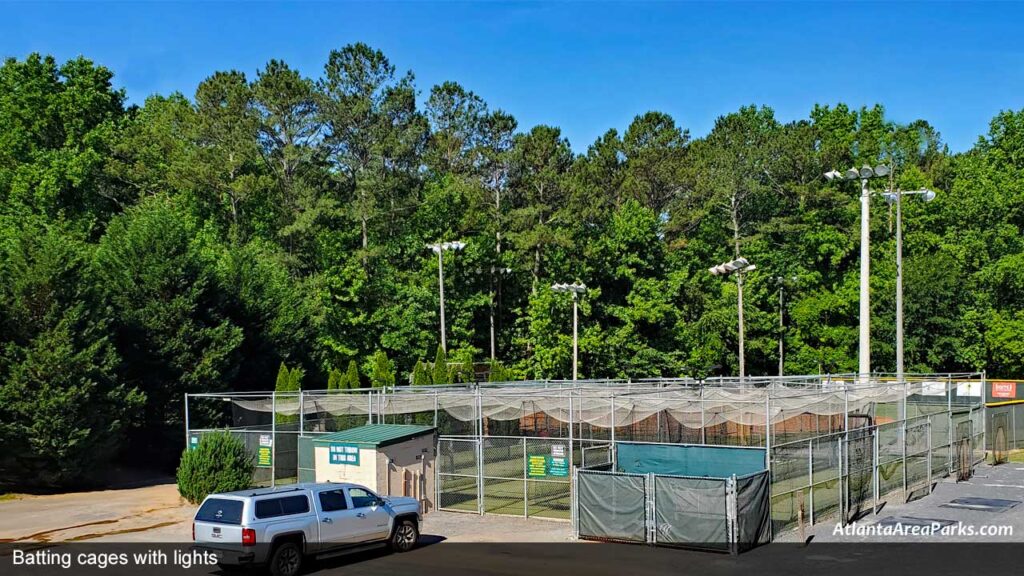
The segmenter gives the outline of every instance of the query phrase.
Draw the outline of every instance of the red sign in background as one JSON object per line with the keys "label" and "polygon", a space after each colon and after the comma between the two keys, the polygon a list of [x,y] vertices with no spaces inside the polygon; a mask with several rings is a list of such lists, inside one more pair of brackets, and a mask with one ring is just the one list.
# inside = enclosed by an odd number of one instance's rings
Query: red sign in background
{"label": "red sign in background", "polygon": [[992,382],[992,396],[995,398],[1016,398],[1016,382]]}

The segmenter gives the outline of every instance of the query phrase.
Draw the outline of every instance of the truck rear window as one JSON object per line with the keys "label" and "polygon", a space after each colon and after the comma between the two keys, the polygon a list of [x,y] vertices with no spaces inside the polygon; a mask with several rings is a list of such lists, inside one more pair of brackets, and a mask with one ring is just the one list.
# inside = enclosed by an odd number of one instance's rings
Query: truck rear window
{"label": "truck rear window", "polygon": [[258,519],[265,519],[280,516],[304,513],[309,512],[309,502],[307,496],[301,495],[260,500],[255,502],[255,514]]}
{"label": "truck rear window", "polygon": [[212,498],[206,500],[202,505],[195,516],[195,521],[214,523],[241,525],[243,501],[227,499]]}

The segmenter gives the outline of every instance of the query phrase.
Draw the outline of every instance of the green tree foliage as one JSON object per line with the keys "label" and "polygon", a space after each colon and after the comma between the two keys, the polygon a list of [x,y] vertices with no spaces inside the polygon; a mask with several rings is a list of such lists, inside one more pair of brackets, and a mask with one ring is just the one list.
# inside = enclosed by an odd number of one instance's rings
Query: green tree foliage
{"label": "green tree foliage", "polygon": [[146,399],[137,389],[118,383],[116,368],[120,359],[111,341],[109,312],[96,303],[88,273],[89,248],[55,225],[38,228],[25,221],[17,228],[9,222],[0,231],[0,312],[0,488],[26,485],[51,488],[99,479],[93,476],[109,464]]}
{"label": "green tree foliage", "polygon": [[358,389],[362,387],[358,366],[355,360],[350,360],[345,377],[346,388],[351,389]]}
{"label": "green tree foliage", "polygon": [[429,372],[425,363],[421,361],[417,361],[412,376],[412,380],[411,384],[415,386],[431,385],[432,383]]}
{"label": "green tree foliage", "polygon": [[193,504],[200,503],[208,494],[246,489],[252,486],[253,474],[255,465],[253,456],[247,452],[243,443],[228,432],[216,432],[203,435],[197,447],[191,450],[187,449],[182,453],[176,476],[179,494]]}
{"label": "green tree foliage", "polygon": [[328,375],[328,381],[327,390],[335,390],[348,388],[346,377],[346,374],[335,368],[332,367]]}
{"label": "green tree foliage", "polygon": [[371,387],[376,388],[394,388],[396,380],[393,363],[388,358],[387,354],[382,350],[377,350],[371,358],[370,377]]}
{"label": "green tree foliage", "polygon": [[447,363],[447,357],[443,348],[438,345],[434,361],[431,368],[431,384],[447,384],[452,383],[451,377]]}
{"label": "green tree foliage", "polygon": [[[0,461],[12,482],[67,483],[82,480],[88,470],[67,446],[87,446],[97,463],[142,450],[171,467],[181,443],[181,397],[188,392],[265,389],[283,361],[287,390],[306,388],[358,388],[361,372],[376,386],[393,386],[399,374],[436,384],[473,380],[472,358],[490,357],[493,326],[495,364],[490,377],[567,378],[572,374],[572,301],[547,287],[575,279],[589,286],[578,304],[581,377],[727,375],[737,373],[736,280],[711,276],[706,268],[741,254],[757,265],[744,285],[748,374],[775,374],[778,337],[786,344],[786,373],[847,372],[857,366],[859,207],[856,185],[821,178],[827,170],[889,163],[895,176],[876,187],[933,188],[939,196],[930,204],[909,197],[903,207],[907,370],[948,372],[983,369],[1004,378],[1024,377],[1024,233],[1024,111],[1001,111],[971,150],[952,155],[926,119],[895,123],[881,106],[814,105],[805,118],[783,123],[768,107],[753,105],[722,115],[700,139],[663,111],[644,112],[620,129],[609,129],[577,155],[557,126],[524,126],[454,80],[427,89],[378,50],[359,42],[331,51],[322,70],[300,70],[272,60],[252,75],[214,70],[188,94],[154,95],[127,109],[110,71],[81,57],[64,63],[37,54],[0,66],[0,304]],[[878,196],[872,202],[872,357],[876,370],[895,368],[894,332],[895,246],[889,206]],[[466,249],[444,254],[447,354],[438,349],[438,257],[425,246],[445,239],[466,241]],[[785,288],[784,329],[778,328],[778,277],[793,279]],[[60,424],[40,430],[45,418]]]}

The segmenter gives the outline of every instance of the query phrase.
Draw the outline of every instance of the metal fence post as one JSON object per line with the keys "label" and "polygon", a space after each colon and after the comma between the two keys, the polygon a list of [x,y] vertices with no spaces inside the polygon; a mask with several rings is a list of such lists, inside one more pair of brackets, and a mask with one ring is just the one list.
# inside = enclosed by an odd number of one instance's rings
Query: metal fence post
{"label": "metal fence post", "polygon": [[952,405],[952,383],[948,377],[946,384],[947,408],[947,415],[949,420],[948,433],[947,466],[948,474],[952,475],[954,471],[954,459],[953,455],[954,433]]}
{"label": "metal fence post", "polygon": [[932,419],[930,414],[927,419],[927,479],[928,493],[932,494],[932,425]]}
{"label": "metal fence post", "polygon": [[373,390],[367,392],[367,411],[368,409],[367,415],[368,417],[367,424],[373,424]]}
{"label": "metal fence post", "polygon": [[648,473],[648,487],[646,492],[649,496],[648,523],[648,542],[657,544],[657,522],[656,475],[653,473]]}
{"label": "metal fence post", "polygon": [[300,388],[299,395],[299,437],[303,436],[304,432],[304,393]]}
{"label": "metal fence post", "polygon": [[[809,498],[808,514],[810,526],[814,524],[814,476],[813,439],[808,440],[808,470],[809,486],[808,490]],[[769,484],[771,479],[769,474]]]}
{"label": "metal fence post", "polygon": [[849,390],[844,383],[844,432],[848,439],[849,425]]}
{"label": "metal fence post", "polygon": [[574,441],[573,426],[574,421],[573,416],[573,396],[572,391],[570,391],[569,398],[568,413],[569,411],[569,424],[568,428],[569,434],[569,466],[572,467],[575,465],[573,439]]}
{"label": "metal fence post", "polygon": [[610,459],[612,466],[612,471],[617,471],[616,446],[615,409],[615,396],[611,395],[611,407],[610,446]]}
{"label": "metal fence post", "polygon": [[879,436],[880,428],[876,425],[873,430],[872,480],[873,496],[873,513],[878,514],[878,506],[880,485],[879,476]]}
{"label": "metal fence post", "polygon": [[439,404],[438,392],[435,390],[433,394],[434,396],[434,413],[433,424],[436,429],[438,425]]}
{"label": "metal fence post", "polygon": [[[527,447],[526,438],[525,435],[522,439],[523,461],[523,488],[524,510],[524,518],[529,516],[528,509],[529,511],[528,502],[528,485],[527,472],[528,466]],[[572,478],[575,483],[575,471]]]}
{"label": "metal fence post", "polygon": [[189,408],[189,394],[185,392],[184,397],[184,411],[185,433],[185,447],[187,450],[190,446],[190,431]]}
{"label": "metal fence post", "polygon": [[704,385],[700,383],[699,392],[700,414],[701,418],[700,439],[700,444],[707,444],[706,437],[706,423],[705,414],[704,391]]}
{"label": "metal fence post", "polygon": [[903,472],[903,501],[906,502],[908,498],[907,489],[908,491],[908,473],[907,450],[907,420],[903,420],[902,425],[902,450]]}
{"label": "metal fence post", "polygon": [[478,514],[482,515],[484,512],[484,493],[485,485],[483,477],[484,473],[484,456],[483,445],[484,439],[482,403],[482,395],[480,387],[476,386],[477,413],[477,475],[478,497]]}
{"label": "metal fence post", "polygon": [[276,465],[277,461],[276,456],[276,448],[277,444],[276,437],[276,392],[272,392],[272,417],[271,452],[271,488],[275,487],[276,481]]}
{"label": "metal fence post", "polygon": [[725,482],[726,486],[726,504],[727,526],[727,535],[730,554],[734,555],[738,553],[738,538],[737,515],[737,486],[736,475],[732,474]]}
{"label": "metal fence post", "polygon": [[838,452],[840,473],[839,478],[839,508],[842,526],[846,526],[846,512],[847,480],[845,474],[844,444],[842,436],[838,436],[836,440],[837,444]]}

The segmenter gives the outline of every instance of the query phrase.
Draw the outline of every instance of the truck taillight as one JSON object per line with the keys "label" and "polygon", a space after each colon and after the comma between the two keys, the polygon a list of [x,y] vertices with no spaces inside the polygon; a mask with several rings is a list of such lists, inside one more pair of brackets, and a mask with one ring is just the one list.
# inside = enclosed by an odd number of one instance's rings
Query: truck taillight
{"label": "truck taillight", "polygon": [[250,528],[243,528],[242,533],[242,545],[256,545],[256,534],[254,529]]}

